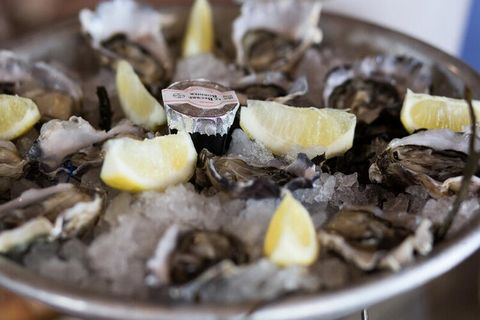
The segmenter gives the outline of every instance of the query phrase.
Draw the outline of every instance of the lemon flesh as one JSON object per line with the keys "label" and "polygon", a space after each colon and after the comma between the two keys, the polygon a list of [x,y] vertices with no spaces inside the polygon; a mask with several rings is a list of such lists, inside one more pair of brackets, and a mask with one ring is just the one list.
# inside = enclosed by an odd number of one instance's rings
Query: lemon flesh
{"label": "lemon flesh", "polygon": [[197,158],[197,154],[189,134],[181,131],[180,133],[148,139],[142,141],[129,138],[122,138],[109,140],[105,145],[105,159],[101,170],[100,177],[105,184],[117,189],[133,192],[152,190],[162,191],[169,186],[186,182],[192,177],[196,164]]}
{"label": "lemon flesh", "polygon": [[213,48],[214,36],[214,32],[212,14],[212,10],[208,0],[195,0],[195,1],[191,10],[185,36],[183,40],[182,53],[183,58],[211,52]]}
{"label": "lemon flesh", "polygon": [[116,73],[116,86],[121,106],[127,118],[135,124],[143,127],[148,130],[154,130],[166,123],[166,115],[162,106],[148,91],[143,84],[131,65],[126,61],[123,60],[118,62]]}
{"label": "lemon flesh", "polygon": [[328,158],[343,154],[352,147],[356,121],[355,115],[342,110],[333,109],[301,108],[287,106],[279,103],[269,101],[247,100],[247,107],[241,108],[240,125],[249,137],[264,145],[276,155],[287,155],[294,156],[301,152],[306,153],[311,158],[324,154]]}
{"label": "lemon flesh", "polygon": [[264,242],[264,254],[274,263],[281,266],[299,265],[308,266],[316,261],[319,251],[319,246],[312,220],[307,210],[288,192],[276,210],[270,222]]}
{"label": "lemon flesh", "polygon": [[[433,96],[426,94],[418,94],[408,90],[402,107],[401,116],[401,122],[409,133],[419,129],[436,129],[445,128],[459,132],[464,130],[471,122],[469,113],[468,106],[465,100],[437,96]],[[473,105],[476,117],[480,120],[480,101],[473,101]]]}
{"label": "lemon flesh", "polygon": [[22,135],[32,128],[40,119],[41,115],[35,103],[30,99],[17,96],[0,94],[0,140],[12,140]]}

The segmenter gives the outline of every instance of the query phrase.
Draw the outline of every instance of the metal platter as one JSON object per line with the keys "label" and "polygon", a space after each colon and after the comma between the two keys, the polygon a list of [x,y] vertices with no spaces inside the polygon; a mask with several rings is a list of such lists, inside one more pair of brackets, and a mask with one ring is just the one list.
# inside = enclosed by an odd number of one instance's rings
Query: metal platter
{"label": "metal platter", "polygon": [[[362,282],[334,291],[322,292],[312,295],[297,295],[262,305],[190,305],[174,306],[128,300],[69,287],[41,277],[5,258],[0,257],[0,285],[17,293],[37,300],[70,314],[91,318],[136,320],[134,319],[236,319],[248,317],[254,319],[329,319],[343,316],[417,287],[450,270],[474,252],[480,247],[480,217],[476,217],[468,226],[457,235],[439,244],[428,257],[417,259],[412,265],[397,273],[378,273],[368,277]],[[323,13],[321,20],[321,24],[325,37],[325,45],[341,46],[361,56],[365,54],[383,52],[395,54],[408,54],[428,63],[436,65],[439,72],[457,87],[461,93],[465,84],[471,88],[476,98],[480,98],[480,76],[459,60],[424,43],[396,32],[357,20],[327,13]],[[77,21],[68,21],[48,30],[2,45],[34,59],[58,61],[83,76],[87,75],[95,69],[95,62],[79,32],[79,27]],[[225,34],[217,38],[228,38],[231,21],[239,11],[233,6],[217,6],[215,10],[217,32]],[[183,32],[185,18],[188,11],[186,7],[165,7],[164,11],[174,14],[176,18],[174,24],[168,29],[167,38],[174,38]],[[219,43],[227,53],[233,54],[230,43]]]}

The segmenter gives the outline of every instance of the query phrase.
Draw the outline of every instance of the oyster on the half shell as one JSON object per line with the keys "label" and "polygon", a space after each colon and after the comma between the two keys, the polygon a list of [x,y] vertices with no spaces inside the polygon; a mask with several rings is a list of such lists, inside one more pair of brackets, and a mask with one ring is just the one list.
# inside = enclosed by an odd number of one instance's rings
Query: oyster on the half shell
{"label": "oyster on the half shell", "polygon": [[234,22],[232,38],[237,52],[237,63],[255,72],[269,71],[288,71],[301,57],[306,49],[322,40],[322,33],[318,26],[321,7],[320,1],[307,0],[303,1],[289,0],[247,0],[242,3],[241,14]]}

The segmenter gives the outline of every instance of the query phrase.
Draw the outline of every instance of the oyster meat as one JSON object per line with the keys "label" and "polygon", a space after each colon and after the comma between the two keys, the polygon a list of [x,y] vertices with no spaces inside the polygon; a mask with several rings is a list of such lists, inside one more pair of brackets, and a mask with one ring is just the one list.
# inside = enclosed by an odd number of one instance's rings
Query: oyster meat
{"label": "oyster meat", "polygon": [[302,56],[305,50],[313,44],[319,43],[322,39],[322,33],[318,26],[321,7],[320,2],[308,0],[304,1],[288,0],[247,0],[242,3],[241,14],[234,22],[232,38],[237,52],[237,63],[255,72],[279,70],[288,71]]}
{"label": "oyster meat", "polygon": [[468,155],[469,140],[471,136],[470,132],[456,133],[448,129],[434,129],[419,132],[400,139],[395,139],[391,141],[383,152],[377,156],[374,162],[369,169],[370,181],[394,187],[405,187],[411,185],[423,185],[432,196],[440,196],[450,188],[454,189],[456,185],[455,180],[448,180],[462,175]]}
{"label": "oyster meat", "polygon": [[133,0],[113,0],[100,3],[95,11],[85,9],[81,11],[79,17],[83,31],[88,35],[92,47],[99,52],[106,63],[112,64],[121,59],[127,60],[134,68],[144,83],[154,87],[160,87],[170,80],[172,69],[172,65],[166,42],[162,33],[162,22],[164,18],[160,13],[149,7],[141,5]]}
{"label": "oyster meat", "polygon": [[245,264],[248,260],[248,255],[245,247],[241,241],[234,236],[226,233],[192,229],[190,230],[179,231],[178,227],[174,225],[167,230],[157,246],[156,255],[148,262],[148,266],[155,276],[147,278],[147,282],[156,285],[181,284],[189,282],[211,267],[225,260],[228,260],[236,264]]}
{"label": "oyster meat", "polygon": [[371,207],[347,207],[341,209],[318,233],[319,241],[324,248],[335,252],[361,269],[368,271],[378,268],[384,268],[394,270],[398,270],[413,260],[414,252],[425,255],[431,251],[433,244],[433,236],[430,228],[432,223],[428,220],[419,220],[414,229],[408,229],[412,224],[411,218],[403,220],[397,219],[387,220],[379,208]]}
{"label": "oyster meat", "polygon": [[411,57],[401,56],[379,55],[365,58],[350,65],[344,65],[335,67],[327,74],[324,85],[323,92],[324,105],[331,108],[351,109],[356,115],[359,120],[369,124],[376,120],[383,110],[395,116],[399,115],[402,102],[408,88],[421,93],[428,93],[431,85],[431,70],[429,66]]}
{"label": "oyster meat", "polygon": [[281,167],[272,167],[250,165],[242,159],[231,156],[215,156],[207,150],[203,149],[199,157],[199,163],[210,183],[219,190],[225,192],[234,197],[251,198],[280,197],[282,186],[288,189],[293,190],[300,188],[308,188],[312,186],[312,182],[318,177],[315,164],[313,164],[305,154],[299,154],[296,160],[289,165],[285,165]]}
{"label": "oyster meat", "polygon": [[0,50],[0,82],[3,92],[9,94],[16,94],[30,98],[36,103],[44,120],[54,119],[61,119],[65,120],[75,113],[80,111],[83,95],[81,88],[74,80],[58,67],[41,62],[31,62],[10,51]]}
{"label": "oyster meat", "polygon": [[280,72],[265,72],[263,73],[254,73],[241,78],[237,80],[232,84],[232,88],[236,90],[237,93],[240,93],[246,96],[245,102],[242,105],[246,104],[246,99],[263,100],[273,100],[279,103],[284,103],[305,94],[308,90],[308,84],[305,77],[299,77],[293,81],[287,74]]}

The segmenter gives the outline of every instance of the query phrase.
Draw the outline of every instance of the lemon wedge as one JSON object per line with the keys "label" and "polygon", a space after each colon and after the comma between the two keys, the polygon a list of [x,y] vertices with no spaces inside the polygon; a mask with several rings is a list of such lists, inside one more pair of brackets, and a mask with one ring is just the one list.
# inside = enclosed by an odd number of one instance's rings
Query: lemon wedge
{"label": "lemon wedge", "polygon": [[264,145],[276,155],[295,155],[301,152],[306,153],[311,158],[324,154],[328,158],[343,154],[352,147],[356,121],[355,115],[342,110],[333,109],[301,108],[287,106],[279,103],[269,101],[247,100],[247,107],[241,108],[240,126],[249,137]]}
{"label": "lemon wedge", "polygon": [[121,106],[127,118],[135,124],[143,127],[148,130],[154,130],[166,123],[166,115],[162,106],[148,91],[142,83],[139,77],[135,72],[132,66],[126,61],[123,60],[118,62],[116,73],[116,86]]}
{"label": "lemon wedge", "polygon": [[308,266],[316,261],[319,251],[319,246],[312,220],[307,210],[288,192],[285,196],[276,210],[270,222],[264,242],[264,254],[274,263],[281,266],[299,265]]}
{"label": "lemon wedge", "polygon": [[188,57],[211,52],[213,48],[214,36],[214,32],[212,14],[212,10],[208,0],[195,0],[195,1],[191,10],[188,22],[185,36],[183,40],[182,53],[182,57]]}
{"label": "lemon wedge", "polygon": [[10,95],[0,94],[0,140],[12,140],[20,136],[29,130],[39,121],[41,116],[37,106],[31,99]]}
{"label": "lemon wedge", "polygon": [[[470,119],[468,106],[465,100],[448,98],[439,96],[433,96],[426,94],[417,94],[408,89],[401,111],[401,122],[409,133],[411,133],[418,129],[434,129],[447,128],[457,132],[462,131],[470,124]],[[480,120],[480,101],[473,101],[473,105],[476,117]]]}
{"label": "lemon wedge", "polygon": [[189,133],[181,132],[175,134],[148,139],[142,141],[129,138],[120,138],[107,141],[105,145],[105,159],[101,170],[100,177],[105,184],[117,189],[133,192],[152,190],[162,191],[171,185],[179,184],[188,181],[192,176],[195,169],[197,158],[197,154]]}

